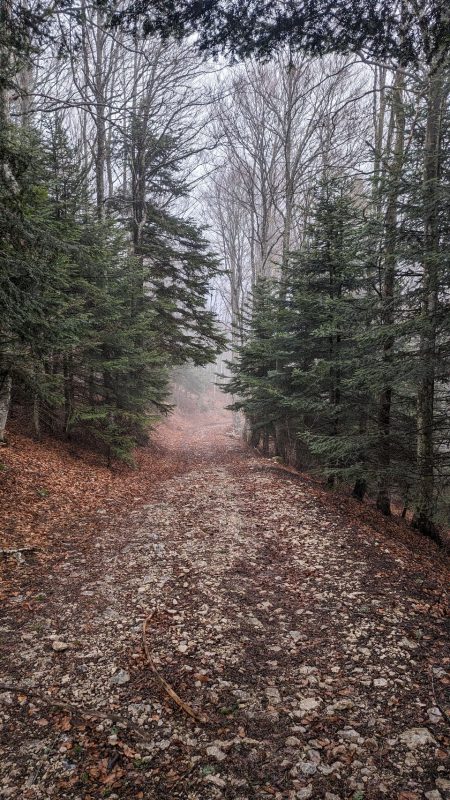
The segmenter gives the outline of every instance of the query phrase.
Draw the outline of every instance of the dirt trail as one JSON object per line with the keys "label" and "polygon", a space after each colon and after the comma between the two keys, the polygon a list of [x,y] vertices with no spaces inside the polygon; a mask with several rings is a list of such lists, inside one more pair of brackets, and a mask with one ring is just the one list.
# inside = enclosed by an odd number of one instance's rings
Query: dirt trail
{"label": "dirt trail", "polygon": [[[78,798],[215,800],[256,798],[352,800],[439,800],[450,796],[446,771],[445,691],[449,659],[441,610],[444,569],[429,550],[424,555],[337,507],[312,483],[276,470],[271,462],[245,450],[229,429],[228,422],[205,418],[198,425],[172,428],[166,446],[183,459],[183,471],[157,484],[145,504],[121,516],[100,514],[84,536],[68,528],[52,556],[51,570],[39,569],[39,562],[18,566],[18,577],[29,592],[10,597],[2,618],[1,682],[37,690],[44,698],[6,690],[0,695],[1,735],[0,797],[17,799]],[[187,703],[209,719],[203,726],[188,718],[165,694],[146,665],[142,649],[142,622],[153,612],[147,641],[158,669]],[[89,718],[88,708],[94,708],[113,719]],[[78,713],[51,704],[52,700],[77,706]]]}

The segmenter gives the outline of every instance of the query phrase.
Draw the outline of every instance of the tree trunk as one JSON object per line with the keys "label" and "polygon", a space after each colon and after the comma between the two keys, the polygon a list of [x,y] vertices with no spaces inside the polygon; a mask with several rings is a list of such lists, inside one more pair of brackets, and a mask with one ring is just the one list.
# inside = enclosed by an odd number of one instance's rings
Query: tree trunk
{"label": "tree trunk", "polygon": [[10,407],[11,399],[12,380],[10,375],[7,373],[0,374],[0,445],[6,444],[5,433],[6,426]]}
{"label": "tree trunk", "polygon": [[63,367],[64,389],[64,434],[66,438],[70,439],[70,427],[71,419],[74,408],[74,398],[73,373],[72,356],[64,356]]}
{"label": "tree trunk", "polygon": [[40,411],[40,398],[38,392],[35,391],[33,395],[33,412],[32,416],[33,426],[33,437],[36,441],[40,441],[41,439]]}
{"label": "tree trunk", "polygon": [[[394,298],[395,290],[397,251],[397,229],[398,203],[400,191],[400,181],[403,163],[404,148],[405,116],[403,102],[404,72],[399,67],[395,77],[392,101],[392,120],[395,124],[395,139],[392,164],[388,181],[387,202],[385,220],[385,240],[384,267],[381,291],[382,295],[381,323],[383,328],[392,328],[395,320]],[[379,471],[378,493],[376,503],[378,509],[385,515],[390,515],[390,477],[389,473],[391,462],[391,413],[392,395],[391,374],[393,357],[394,339],[392,332],[388,330],[384,337],[382,355],[384,371],[384,384],[379,396],[378,418],[379,451],[378,455]]]}
{"label": "tree trunk", "polygon": [[[13,195],[18,192],[19,188],[7,157],[7,139],[10,122],[10,93],[8,81],[14,69],[7,41],[2,42],[0,36],[0,149],[1,153],[0,168],[4,182]],[[8,370],[0,371],[0,445],[6,445],[5,432],[11,401],[12,379]],[[12,4],[11,0],[0,0],[0,29],[7,32],[10,24]]]}
{"label": "tree trunk", "polygon": [[357,479],[355,482],[354,487],[352,492],[352,496],[362,502],[366,493],[367,489],[367,483],[365,479]]}
{"label": "tree trunk", "polygon": [[104,68],[103,64],[104,58],[103,48],[104,44],[104,27],[103,29],[104,15],[100,9],[97,9],[96,18],[96,52],[95,75],[95,114],[96,136],[95,165],[96,191],[96,199],[97,217],[100,222],[105,218],[105,169],[107,150],[105,115],[106,109],[104,91]]}
{"label": "tree trunk", "polygon": [[288,434],[285,422],[275,422],[274,425],[275,439],[275,443],[276,455],[280,457],[283,461],[287,462],[288,448]]}
{"label": "tree trunk", "polygon": [[[331,333],[328,340],[330,368],[329,373],[329,402],[331,409],[331,421],[330,432],[332,436],[338,436],[340,424],[341,384],[340,352],[341,348],[341,332],[337,326],[335,332]],[[326,258],[329,263],[329,297],[332,302],[341,298],[342,294],[342,280],[341,263],[336,264],[332,251],[335,247],[338,252],[342,252],[343,240],[343,229],[341,224],[336,227],[334,223],[328,234],[328,240],[326,250]],[[327,482],[330,487],[335,486],[336,474],[329,474]],[[336,320],[333,318],[330,322],[335,325]]]}
{"label": "tree trunk", "polygon": [[[374,167],[372,192],[378,217],[381,213],[381,202],[380,183],[384,133],[386,110],[386,67],[376,67],[376,77],[374,87]],[[377,88],[379,95],[378,110],[377,107]],[[378,87],[377,84],[377,75],[378,77]]]}
{"label": "tree trunk", "polygon": [[417,530],[436,540],[440,539],[433,519],[434,511],[434,396],[436,357],[436,321],[438,305],[439,233],[438,219],[441,135],[441,119],[445,96],[443,68],[439,67],[434,70],[430,69],[428,86],[427,115],[424,155],[423,198],[423,218],[424,240],[421,327],[420,348],[419,352],[421,376],[417,398],[417,463],[419,483],[413,525]]}

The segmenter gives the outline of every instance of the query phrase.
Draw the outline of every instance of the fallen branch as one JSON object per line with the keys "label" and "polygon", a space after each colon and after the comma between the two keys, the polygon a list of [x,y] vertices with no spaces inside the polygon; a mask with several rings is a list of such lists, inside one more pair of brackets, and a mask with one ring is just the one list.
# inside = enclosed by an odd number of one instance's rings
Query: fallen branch
{"label": "fallen branch", "polygon": [[0,691],[9,691],[20,694],[26,695],[51,707],[69,712],[74,715],[78,715],[84,718],[90,717],[113,722],[127,727],[143,740],[150,741],[150,738],[140,728],[129,721],[113,713],[105,713],[92,708],[82,709],[68,701],[60,701],[52,698],[39,691],[18,685],[0,683]]}
{"label": "fallen branch", "polygon": [[155,676],[170,698],[189,716],[197,722],[204,724],[208,721],[205,716],[201,716],[194,711],[189,704],[182,700],[170,685],[159,673],[151,656],[147,640],[147,625],[153,617],[155,612],[154,611],[143,621],[143,647],[147,662],[148,665]]}

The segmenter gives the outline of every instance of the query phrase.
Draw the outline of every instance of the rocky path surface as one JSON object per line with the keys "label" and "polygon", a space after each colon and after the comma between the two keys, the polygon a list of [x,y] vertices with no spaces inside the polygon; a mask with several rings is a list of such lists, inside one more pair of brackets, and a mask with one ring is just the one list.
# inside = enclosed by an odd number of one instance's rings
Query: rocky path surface
{"label": "rocky path surface", "polygon": [[[14,800],[172,798],[199,800],[263,798],[335,800],[439,800],[450,797],[447,763],[446,698],[449,656],[441,607],[445,571],[429,547],[424,553],[341,510],[315,484],[277,469],[272,462],[244,449],[223,424],[204,424],[180,433],[175,445],[185,458],[185,471],[159,483],[145,505],[122,517],[110,517],[100,508],[97,523],[84,532],[67,530],[46,571],[30,561],[17,567],[24,588],[6,602],[1,623],[2,647],[0,705],[1,739],[0,796]],[[142,622],[148,618],[147,643],[157,670],[204,721],[192,720],[169,698],[145,660],[142,645]]]}

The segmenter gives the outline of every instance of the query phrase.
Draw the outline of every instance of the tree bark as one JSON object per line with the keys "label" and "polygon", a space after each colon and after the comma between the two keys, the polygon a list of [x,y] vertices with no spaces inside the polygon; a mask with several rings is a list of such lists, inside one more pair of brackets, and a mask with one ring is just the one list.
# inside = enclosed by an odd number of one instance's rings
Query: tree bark
{"label": "tree bark", "polygon": [[74,408],[74,395],[72,355],[65,355],[63,363],[64,393],[64,436],[69,439],[70,437],[70,427],[71,419]]}
{"label": "tree bark", "polygon": [[417,464],[419,484],[413,526],[422,533],[434,539],[440,540],[434,520],[434,398],[436,359],[436,322],[438,306],[439,268],[439,226],[438,221],[442,110],[445,98],[444,79],[444,69],[440,66],[435,69],[430,69],[428,81],[427,116],[424,153],[423,196],[423,226],[424,236],[421,332],[419,355],[421,375],[417,397]]}
{"label": "tree bark", "polygon": [[95,75],[95,114],[96,136],[95,167],[96,189],[96,201],[97,217],[100,222],[105,218],[105,169],[107,150],[106,136],[104,82],[103,73],[103,42],[104,38],[103,21],[103,12],[97,8],[96,19],[97,24],[96,33],[96,52]]}
{"label": "tree bark", "polygon": [[10,407],[11,399],[12,380],[10,375],[7,373],[0,374],[0,445],[6,444],[5,431]]}
{"label": "tree bark", "polygon": [[404,148],[405,118],[403,102],[404,72],[400,67],[395,76],[392,101],[392,118],[395,123],[395,138],[392,165],[390,170],[385,221],[386,230],[383,277],[381,290],[382,298],[381,325],[389,330],[384,336],[382,357],[384,370],[384,384],[380,394],[378,408],[378,421],[379,451],[378,455],[379,471],[378,493],[376,503],[378,509],[385,515],[390,515],[391,511],[390,485],[391,445],[391,416],[392,394],[391,375],[393,358],[394,336],[391,329],[395,320],[394,298],[396,277],[398,205],[400,190],[400,181],[403,163]]}
{"label": "tree bark", "polygon": [[40,399],[39,395],[36,390],[33,395],[33,412],[32,416],[33,424],[33,437],[36,441],[40,441],[41,439],[40,411]]}

